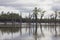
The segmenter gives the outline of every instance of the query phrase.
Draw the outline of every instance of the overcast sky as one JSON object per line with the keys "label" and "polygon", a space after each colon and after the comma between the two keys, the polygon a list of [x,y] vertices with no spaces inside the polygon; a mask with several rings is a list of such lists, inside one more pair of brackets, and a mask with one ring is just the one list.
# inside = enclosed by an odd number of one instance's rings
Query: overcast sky
{"label": "overcast sky", "polygon": [[35,8],[33,7],[37,7],[43,9],[47,11],[48,9],[49,12],[46,12],[49,14],[44,14],[46,15],[44,16],[49,15],[50,12],[51,11],[54,10],[52,11],[56,10],[60,10],[60,0],[0,0],[0,11],[4,11],[7,12],[7,11],[20,12],[27,13],[28,16],[28,12],[30,12]]}

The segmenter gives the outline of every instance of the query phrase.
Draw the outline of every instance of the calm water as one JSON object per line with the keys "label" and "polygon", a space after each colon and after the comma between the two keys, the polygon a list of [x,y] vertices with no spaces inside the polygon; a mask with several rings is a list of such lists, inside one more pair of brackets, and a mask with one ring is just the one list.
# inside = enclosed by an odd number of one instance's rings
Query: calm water
{"label": "calm water", "polygon": [[[38,26],[37,32],[37,36],[35,33],[35,23],[34,26],[31,22],[31,24],[25,23],[23,23],[21,29],[20,26],[19,28],[20,24],[13,24],[15,25],[7,24],[8,25],[2,24],[0,26],[1,26],[0,29],[0,40],[60,40],[60,24],[56,24],[56,25],[54,23],[48,24],[49,23],[43,24],[45,23],[39,24],[38,22],[37,28]],[[41,30],[41,26],[42,28],[42,33]],[[56,26],[56,30],[55,29]],[[12,27],[13,26],[15,27]]]}

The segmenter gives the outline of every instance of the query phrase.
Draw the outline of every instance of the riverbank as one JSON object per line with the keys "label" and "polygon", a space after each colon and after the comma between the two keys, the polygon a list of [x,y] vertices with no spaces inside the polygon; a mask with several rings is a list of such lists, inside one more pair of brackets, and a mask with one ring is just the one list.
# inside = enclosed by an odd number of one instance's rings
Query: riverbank
{"label": "riverbank", "polygon": [[[19,23],[17,22],[13,23],[9,22],[5,24],[6,23],[0,22],[0,27],[19,27],[26,28],[27,26],[27,28],[31,27],[35,27],[36,26],[35,23]],[[43,25],[44,26],[49,26],[47,27],[52,26],[60,26],[60,24],[58,23],[54,24],[56,23],[37,23],[37,26]]]}

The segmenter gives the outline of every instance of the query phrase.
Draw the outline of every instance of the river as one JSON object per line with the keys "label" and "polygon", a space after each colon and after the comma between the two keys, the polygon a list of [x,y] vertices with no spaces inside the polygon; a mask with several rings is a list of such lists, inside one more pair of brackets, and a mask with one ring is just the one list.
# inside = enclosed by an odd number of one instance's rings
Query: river
{"label": "river", "polygon": [[[11,24],[7,24],[7,25],[4,24],[0,24],[1,27],[0,27],[0,40],[60,40],[60,24],[57,23],[56,25],[54,23],[49,24],[47,23],[45,24],[45,23],[40,24],[38,23],[38,25],[37,26],[38,28],[37,28],[37,35],[35,35],[35,24],[33,25],[33,23],[30,24],[30,28],[29,28],[29,24],[28,23],[23,23],[21,29],[20,27],[16,27],[16,26],[19,26],[17,24],[14,25],[15,27],[10,27],[10,26],[13,26]],[[41,32],[41,27],[42,27],[42,32]],[[56,30],[55,30],[55,27],[56,27]],[[3,26],[5,26],[4,28]],[[6,27],[6,26],[8,26]],[[8,27],[9,26],[9,27]],[[34,26],[34,27],[33,26]]]}

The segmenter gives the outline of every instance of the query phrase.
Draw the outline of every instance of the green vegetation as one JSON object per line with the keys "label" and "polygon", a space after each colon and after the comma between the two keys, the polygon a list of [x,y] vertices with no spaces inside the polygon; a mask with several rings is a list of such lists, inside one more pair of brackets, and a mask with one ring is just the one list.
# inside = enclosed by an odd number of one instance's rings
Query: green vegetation
{"label": "green vegetation", "polygon": [[[29,13],[29,16],[25,18],[22,17],[23,16],[22,13],[20,13],[21,15],[19,15],[19,13],[13,13],[13,12],[10,13],[10,12],[4,13],[4,11],[1,12],[1,14],[0,14],[0,22],[21,22],[22,21],[22,22],[33,22],[34,21],[34,22],[39,22],[40,24],[41,22],[60,22],[60,19],[57,19],[57,13],[55,12],[55,17],[49,19],[42,19],[43,18],[44,14],[46,11],[41,9],[37,9],[37,7],[35,7],[35,9],[33,10],[33,15],[34,15],[35,19],[31,19],[31,17],[30,16],[32,15]],[[38,15],[40,14],[40,18],[37,18]],[[39,14],[38,13],[39,12]],[[54,16],[52,15],[52,16]],[[35,20],[36,19],[36,20]]]}
{"label": "green vegetation", "polygon": [[19,19],[19,14],[15,13],[6,13],[8,14],[4,13],[2,14],[1,12],[0,19]]}

